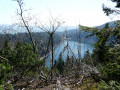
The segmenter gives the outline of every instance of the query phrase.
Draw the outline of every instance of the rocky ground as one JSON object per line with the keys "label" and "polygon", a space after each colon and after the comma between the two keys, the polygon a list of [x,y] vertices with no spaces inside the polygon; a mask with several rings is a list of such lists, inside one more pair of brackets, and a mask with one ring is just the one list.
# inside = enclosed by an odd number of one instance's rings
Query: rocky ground
{"label": "rocky ground", "polygon": [[80,83],[78,85],[75,83],[80,82],[81,79],[81,78],[76,79],[74,78],[70,78],[66,77],[68,78],[58,78],[55,80],[54,80],[53,84],[46,85],[46,84],[36,79],[30,80],[29,79],[25,80],[24,79],[19,82],[15,85],[15,90],[95,90],[92,88],[96,88],[96,83],[94,83],[94,81],[89,78],[85,79],[81,85],[80,84]]}

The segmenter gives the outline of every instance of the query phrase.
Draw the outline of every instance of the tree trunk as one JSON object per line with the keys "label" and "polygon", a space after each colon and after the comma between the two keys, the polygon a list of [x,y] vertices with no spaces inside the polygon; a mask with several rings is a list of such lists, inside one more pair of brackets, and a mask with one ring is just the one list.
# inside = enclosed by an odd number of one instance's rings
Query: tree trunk
{"label": "tree trunk", "polygon": [[51,42],[52,54],[52,60],[51,73],[51,81],[53,78],[53,64],[54,56],[54,52],[53,45],[54,47],[53,42],[53,35],[51,35]]}

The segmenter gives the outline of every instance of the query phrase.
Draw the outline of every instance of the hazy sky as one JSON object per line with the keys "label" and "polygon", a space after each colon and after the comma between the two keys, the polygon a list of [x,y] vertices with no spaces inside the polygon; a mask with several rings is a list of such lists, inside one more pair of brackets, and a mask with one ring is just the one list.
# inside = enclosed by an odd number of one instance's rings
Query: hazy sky
{"label": "hazy sky", "polygon": [[[111,21],[118,19],[116,18],[110,19],[109,17],[105,16],[105,15],[102,10],[102,5],[103,3],[109,6],[113,6],[115,5],[108,0],[24,0],[25,6],[25,8],[32,8],[31,14],[35,15],[40,18],[39,19],[43,20],[47,20],[44,18],[48,18],[50,15],[49,10],[56,18],[56,16],[59,17],[66,22],[65,25],[72,26],[78,26],[76,25],[81,24],[87,26],[97,26],[105,23]],[[15,23],[16,15],[16,8],[18,8],[18,6],[16,2],[12,0],[1,0],[0,5],[0,24],[10,24]]]}

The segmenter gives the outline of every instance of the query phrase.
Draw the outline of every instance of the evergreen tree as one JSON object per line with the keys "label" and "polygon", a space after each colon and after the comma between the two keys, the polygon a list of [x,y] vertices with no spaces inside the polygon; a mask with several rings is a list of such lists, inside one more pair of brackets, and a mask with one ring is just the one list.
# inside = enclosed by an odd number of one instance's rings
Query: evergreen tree
{"label": "evergreen tree", "polygon": [[108,16],[111,14],[112,14],[116,13],[117,14],[115,15],[120,14],[119,12],[120,4],[120,0],[111,0],[111,1],[116,3],[115,7],[114,8],[108,7],[103,4],[103,9],[104,13]]}
{"label": "evergreen tree", "polygon": [[120,60],[120,41],[119,43],[120,39],[120,31],[119,26],[120,28],[120,23],[118,22],[114,23],[116,24],[116,27],[110,27],[108,26],[110,25],[106,24],[105,28],[98,30],[99,29],[87,28],[85,27],[83,28],[87,30],[85,31],[91,31],[93,32],[92,35],[97,35],[95,36],[99,39],[98,40],[95,45],[95,49],[94,50],[91,58],[93,59],[95,64],[96,64],[96,66],[100,71],[102,75],[102,79],[108,84],[108,82],[112,81],[112,80],[116,82],[117,80],[118,84],[120,80],[119,76],[120,78],[120,62],[119,64]]}
{"label": "evergreen tree", "polygon": [[10,58],[12,51],[12,50],[8,41],[6,40],[3,45],[2,49],[0,51],[0,55],[8,59]]}
{"label": "evergreen tree", "polygon": [[5,81],[7,78],[5,75],[9,73],[12,68],[12,65],[11,67],[7,59],[3,58],[5,59],[0,59],[0,88],[1,86],[1,85],[5,84]]}
{"label": "evergreen tree", "polygon": [[23,72],[35,69],[35,64],[37,64],[39,59],[38,60],[38,56],[33,52],[33,49],[31,45],[29,44],[21,45],[18,41],[18,44],[16,46],[16,67],[20,68],[18,69],[23,71],[25,71]]}
{"label": "evergreen tree", "polygon": [[62,53],[60,53],[59,58],[57,62],[57,68],[60,74],[62,74],[64,70],[64,60],[62,58]]}

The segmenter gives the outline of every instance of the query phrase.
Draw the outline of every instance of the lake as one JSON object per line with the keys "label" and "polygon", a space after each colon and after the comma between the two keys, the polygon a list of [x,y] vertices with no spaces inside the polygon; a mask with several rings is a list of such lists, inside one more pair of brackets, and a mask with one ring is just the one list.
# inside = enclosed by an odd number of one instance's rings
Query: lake
{"label": "lake", "polygon": [[[86,51],[87,51],[88,49],[91,54],[94,48],[93,44],[86,42],[88,43],[81,42],[81,44],[76,41],[68,41],[68,46],[70,47],[65,48],[67,45],[67,41],[64,41],[64,42],[57,46],[54,50],[54,61],[58,59],[61,52],[62,52],[62,56],[63,60],[66,60],[67,56],[67,55],[72,56],[74,53],[74,55],[77,59],[80,55],[81,57],[82,58],[83,58]],[[49,60],[50,62],[52,57],[51,52],[46,59],[46,66],[50,67],[50,63]],[[78,51],[81,51],[81,53],[79,56]]]}

